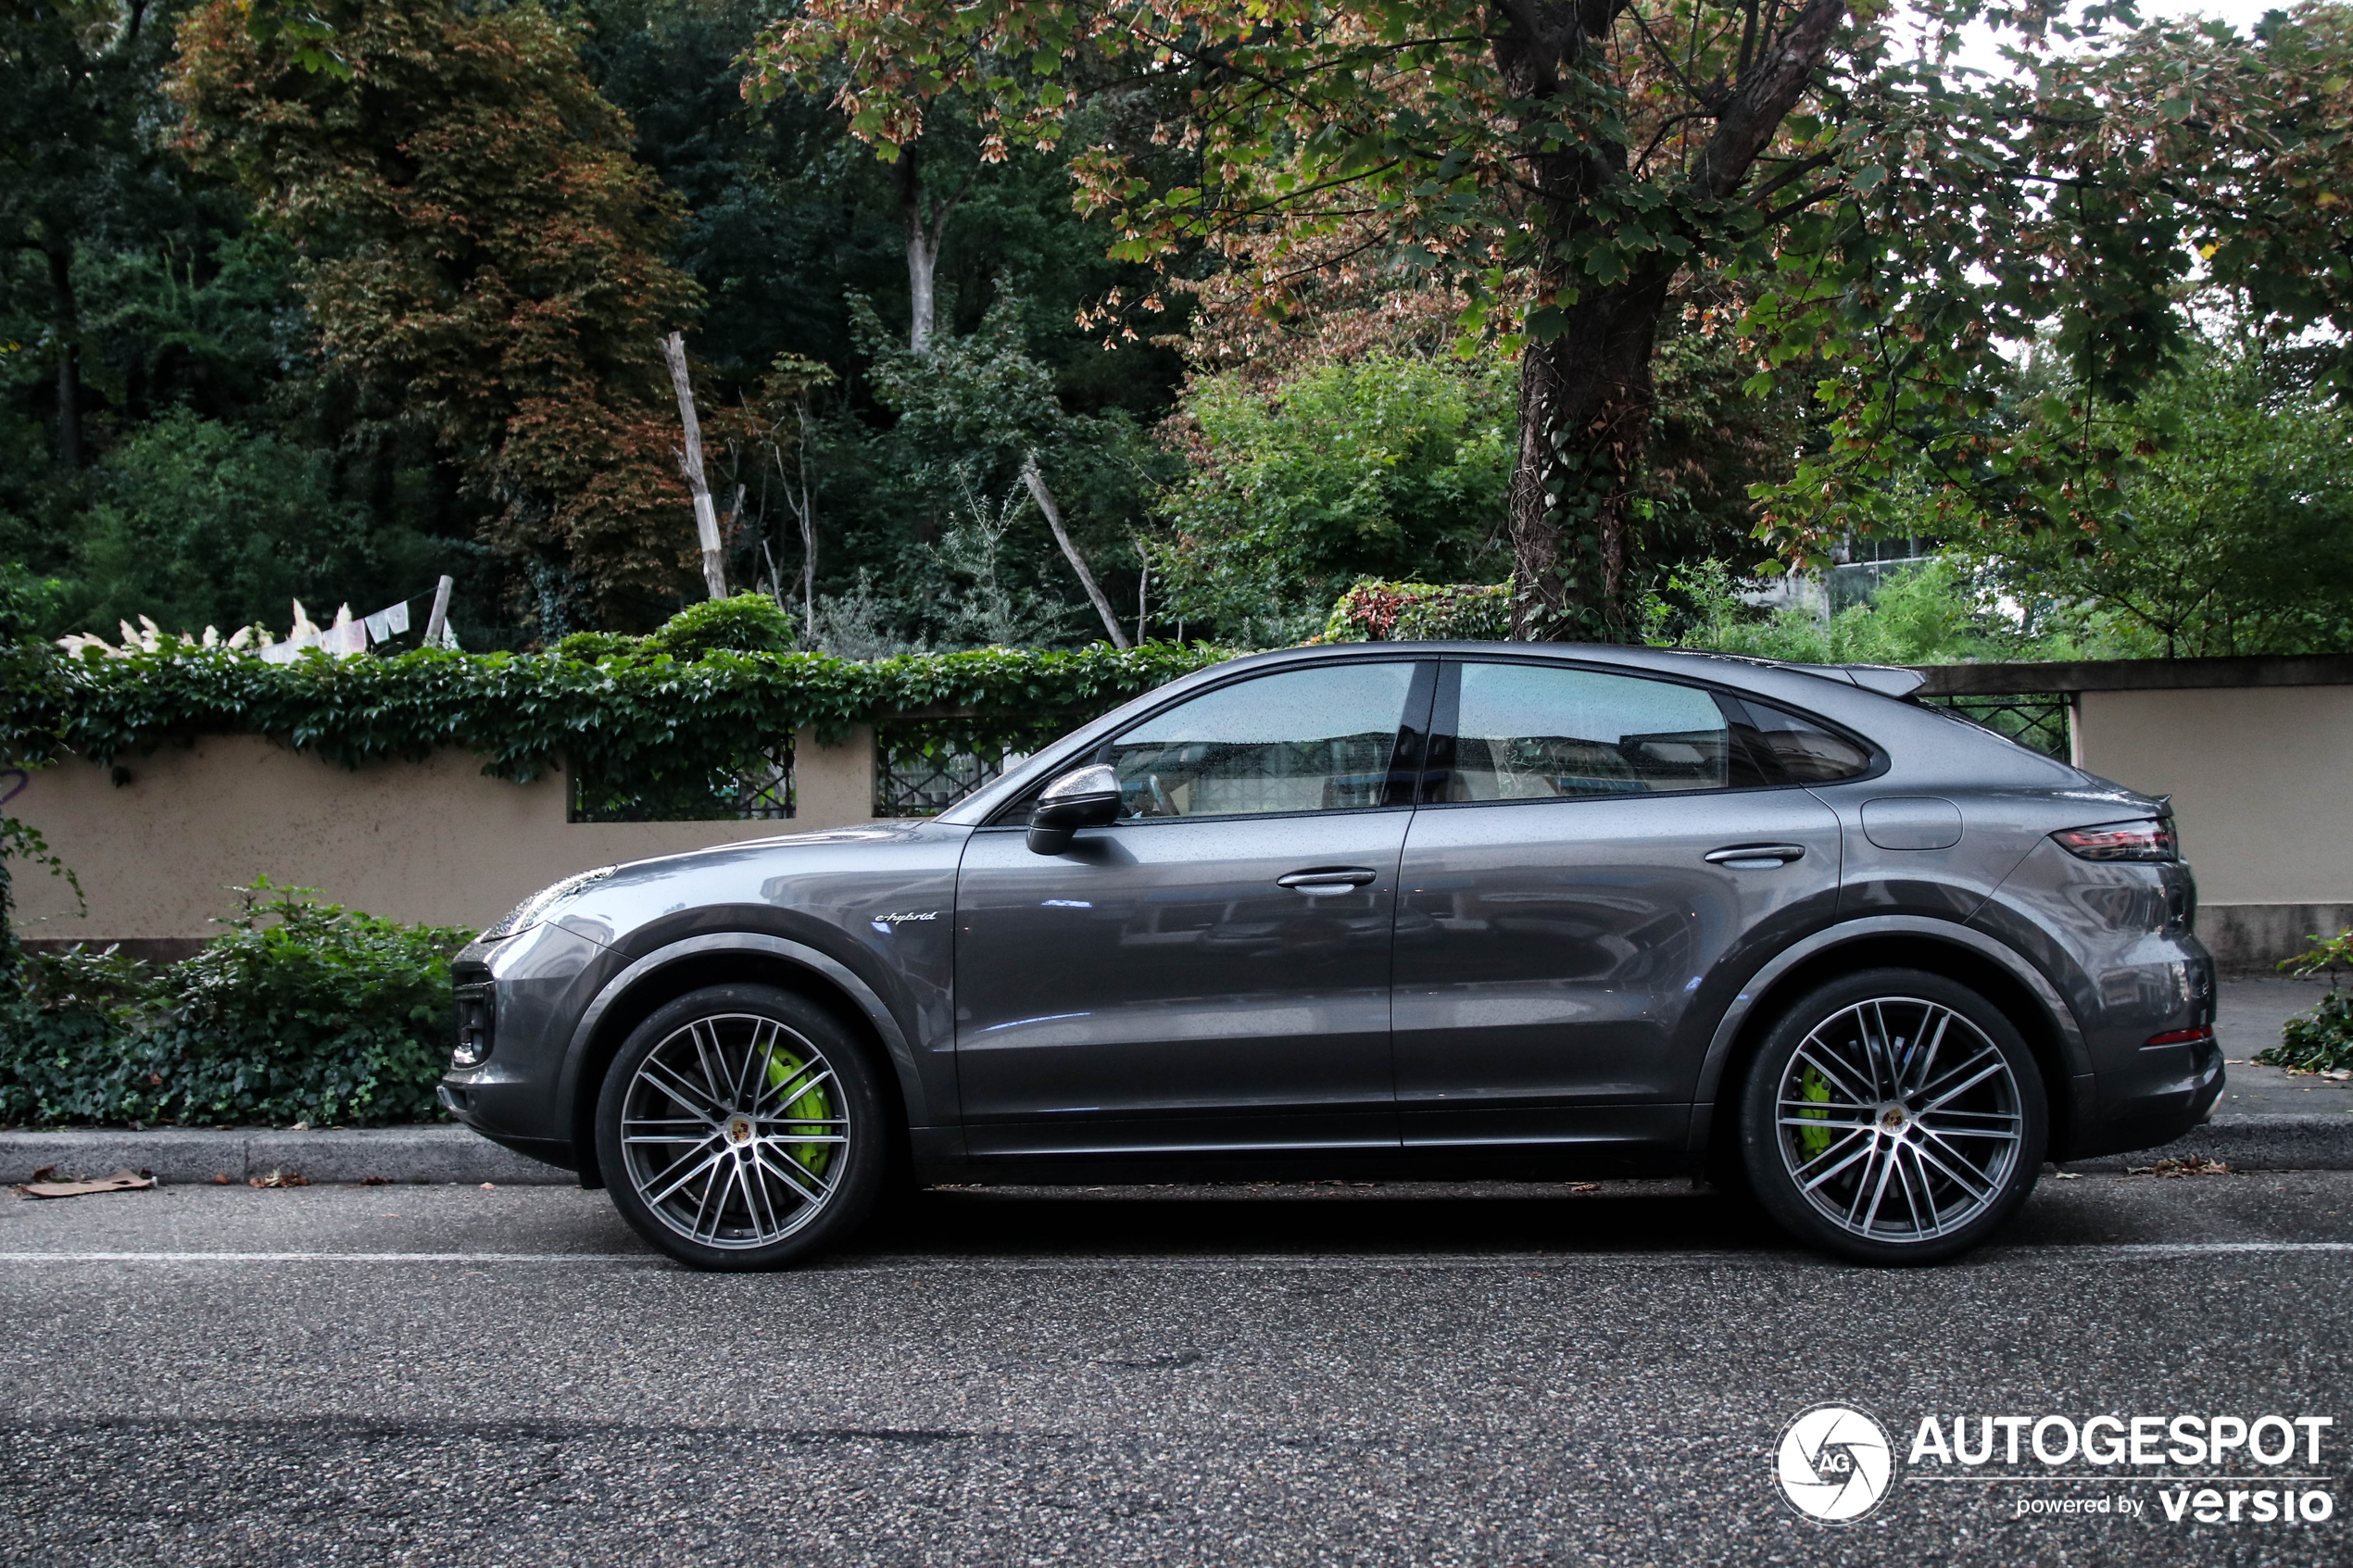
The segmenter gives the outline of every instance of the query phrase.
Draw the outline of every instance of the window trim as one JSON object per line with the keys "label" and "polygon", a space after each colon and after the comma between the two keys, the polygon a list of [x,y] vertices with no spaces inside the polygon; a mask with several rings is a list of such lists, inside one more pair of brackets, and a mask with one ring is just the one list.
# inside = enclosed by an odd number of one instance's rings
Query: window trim
{"label": "window trim", "polygon": [[[1595,802],[1727,797],[1815,786],[1787,777],[1776,758],[1758,756],[1739,735],[1741,726],[1755,727],[1746,707],[1749,700],[1789,713],[1862,747],[1871,759],[1868,769],[1843,779],[1819,782],[1825,786],[1863,782],[1882,776],[1893,764],[1886,748],[1847,727],[1804,709],[1714,683],[1592,662],[1548,658],[1452,654],[1443,655],[1416,809],[1452,809],[1535,805],[1569,806]],[[1627,680],[1646,681],[1700,691],[1714,700],[1726,721],[1730,745],[1740,747],[1756,774],[1768,781],[1758,784],[1652,791],[1639,795],[1609,793],[1547,797],[1538,797],[1454,801],[1442,797],[1453,766],[1460,716],[1461,667],[1473,663],[1507,664],[1609,675]]]}
{"label": "window trim", "polygon": [[[1254,680],[1270,679],[1299,671],[1370,664],[1405,664],[1412,668],[1382,801],[1375,805],[1314,810],[1227,813],[1207,816],[1123,819],[1112,826],[1126,827],[1155,823],[1266,821],[1291,818],[1323,818],[1415,809],[1418,780],[1425,779],[1431,740],[1432,708],[1436,690],[1441,684],[1441,660],[1425,654],[1369,659],[1361,656],[1312,660],[1238,673],[1234,678],[1202,685],[1139,715],[1119,734],[1123,734],[1195,699]],[[1005,803],[974,831],[1025,828],[1035,790]],[[1063,771],[1110,760],[1110,751],[1120,736],[1114,734],[1087,752],[1069,759]],[[1052,780],[1040,780],[1038,790]]]}

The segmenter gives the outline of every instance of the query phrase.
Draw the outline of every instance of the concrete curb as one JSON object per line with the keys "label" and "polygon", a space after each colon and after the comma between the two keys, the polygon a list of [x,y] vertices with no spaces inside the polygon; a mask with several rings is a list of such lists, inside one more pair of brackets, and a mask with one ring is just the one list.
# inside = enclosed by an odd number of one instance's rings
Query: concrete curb
{"label": "concrete curb", "polygon": [[2253,1114],[2219,1116],[2163,1148],[2068,1162],[2066,1169],[2082,1171],[2117,1171],[2151,1164],[2161,1159],[2213,1159],[2239,1170],[2353,1170],[2353,1113],[2330,1114]]}
{"label": "concrete curb", "polygon": [[[513,1153],[460,1126],[427,1125],[361,1130],[183,1129],[81,1129],[49,1132],[0,1130],[0,1183],[26,1181],[37,1168],[53,1167],[65,1175],[104,1174],[120,1167],[147,1170],[168,1184],[211,1183],[217,1174],[237,1183],[282,1171],[324,1183],[357,1183],[371,1176],[389,1182],[572,1185],[574,1173]],[[2067,1169],[2093,1172],[2120,1171],[2166,1159],[2215,1159],[2241,1170],[2353,1170],[2353,1112],[2334,1115],[2276,1114],[2221,1116],[2164,1148],[2069,1162]]]}
{"label": "concrete curb", "polygon": [[121,1167],[148,1170],[167,1185],[210,1183],[219,1175],[237,1184],[280,1171],[324,1183],[358,1183],[371,1177],[396,1183],[497,1183],[502,1185],[574,1185],[574,1173],[511,1152],[459,1125],[424,1125],[357,1130],[194,1129],[74,1129],[59,1131],[0,1131],[0,1182],[23,1182],[37,1169],[52,1166],[64,1175],[102,1174]]}

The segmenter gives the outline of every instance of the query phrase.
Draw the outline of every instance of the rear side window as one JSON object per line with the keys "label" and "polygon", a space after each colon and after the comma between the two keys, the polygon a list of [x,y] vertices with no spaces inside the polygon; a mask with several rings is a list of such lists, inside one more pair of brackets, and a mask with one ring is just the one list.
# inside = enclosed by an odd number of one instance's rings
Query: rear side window
{"label": "rear side window", "polygon": [[1543,799],[1718,789],[1759,783],[1736,749],[1726,716],[1709,692],[1669,683],[1579,669],[1504,663],[1465,662],[1461,668],[1452,766],[1441,797],[1450,801]]}
{"label": "rear side window", "polygon": [[1749,696],[1739,702],[1750,721],[1741,727],[1741,738],[1753,749],[1763,766],[1787,783],[1800,784],[1834,782],[1862,775],[1874,765],[1870,749],[1806,718],[1768,706]]}

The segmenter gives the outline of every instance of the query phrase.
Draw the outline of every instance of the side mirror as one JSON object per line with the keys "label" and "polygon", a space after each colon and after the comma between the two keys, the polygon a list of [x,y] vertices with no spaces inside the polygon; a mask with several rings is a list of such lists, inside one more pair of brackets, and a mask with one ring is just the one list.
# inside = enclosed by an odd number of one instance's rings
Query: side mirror
{"label": "side mirror", "polygon": [[1097,764],[1076,769],[1056,778],[1042,791],[1029,817],[1026,844],[1031,853],[1058,856],[1068,848],[1078,828],[1107,825],[1118,820],[1122,798],[1117,775],[1109,765]]}

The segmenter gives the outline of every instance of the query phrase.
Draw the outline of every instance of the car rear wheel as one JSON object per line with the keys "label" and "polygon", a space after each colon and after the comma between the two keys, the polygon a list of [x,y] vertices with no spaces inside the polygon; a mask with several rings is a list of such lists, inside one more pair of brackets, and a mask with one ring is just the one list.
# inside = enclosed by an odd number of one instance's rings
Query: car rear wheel
{"label": "car rear wheel", "polygon": [[876,1200],[887,1159],[882,1094],[866,1052],[828,1013],[799,997],[771,986],[740,985],[707,987],[671,1002],[633,1030],[603,1078],[596,1122],[599,1160],[617,1209],[646,1239],[690,1267],[745,1272],[784,1266],[815,1253],[855,1228]]}
{"label": "car rear wheel", "polygon": [[1878,1263],[1931,1262],[1975,1247],[2016,1213],[2038,1177],[2046,1138],[2046,1100],[2030,1047],[2001,1010],[1964,985],[1924,972],[1885,968],[1852,975],[1805,995],[1776,1022],[1748,1069],[1740,1127],[1743,1163],[1756,1198],[1778,1223],[1803,1242],[1856,1261]]}

